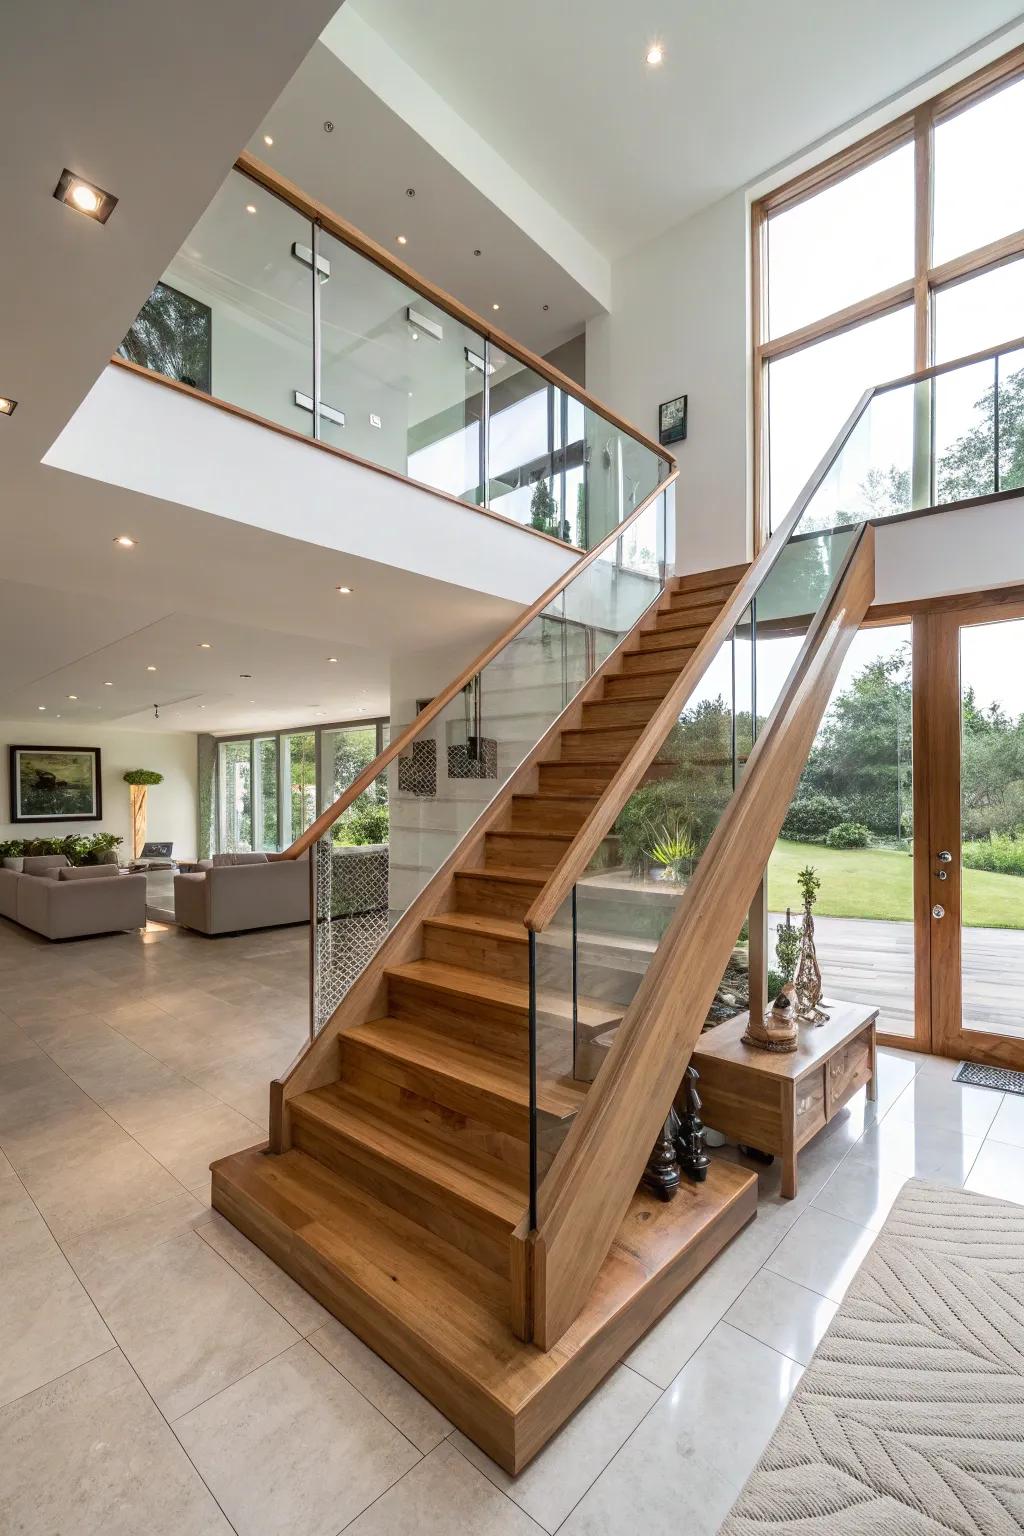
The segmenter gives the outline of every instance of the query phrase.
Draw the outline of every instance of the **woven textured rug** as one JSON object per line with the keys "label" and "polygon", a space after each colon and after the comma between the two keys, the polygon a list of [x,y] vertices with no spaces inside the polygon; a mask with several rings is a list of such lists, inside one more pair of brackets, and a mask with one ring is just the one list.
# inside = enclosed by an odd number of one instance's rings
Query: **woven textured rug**
{"label": "woven textured rug", "polygon": [[905,1185],[804,1375],[772,1439],[724,1525],[719,1536],[1012,1536],[1024,1531],[1024,1206],[913,1179]]}

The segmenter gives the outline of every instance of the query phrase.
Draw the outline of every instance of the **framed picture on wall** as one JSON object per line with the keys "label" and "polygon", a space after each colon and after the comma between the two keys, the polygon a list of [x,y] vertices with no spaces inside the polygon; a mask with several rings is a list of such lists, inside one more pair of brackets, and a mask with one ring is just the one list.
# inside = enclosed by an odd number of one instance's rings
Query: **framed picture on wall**
{"label": "framed picture on wall", "polygon": [[663,446],[685,440],[687,435],[687,415],[688,395],[682,395],[659,405],[659,443]]}
{"label": "framed picture on wall", "polygon": [[101,820],[102,815],[101,758],[100,748],[40,747],[12,745],[9,750],[9,769],[11,821],[17,823]]}

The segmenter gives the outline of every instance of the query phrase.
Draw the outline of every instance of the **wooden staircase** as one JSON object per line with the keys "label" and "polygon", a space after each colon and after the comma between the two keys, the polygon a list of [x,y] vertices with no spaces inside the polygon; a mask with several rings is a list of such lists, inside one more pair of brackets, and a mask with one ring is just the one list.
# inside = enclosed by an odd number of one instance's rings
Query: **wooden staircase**
{"label": "wooden staircase", "polygon": [[[755,1211],[754,1178],[726,1162],[715,1162],[706,1185],[686,1188],[670,1206],[638,1193],[589,1304],[555,1349],[546,1353],[517,1338],[513,1271],[530,1193],[528,937],[523,917],[747,568],[742,566],[672,580],[657,607],[624,642],[568,724],[540,749],[525,791],[520,773],[500,795],[465,868],[455,866],[395,960],[385,945],[378,975],[362,979],[341,1004],[331,1079],[288,1098],[280,1151],[239,1153],[213,1164],[213,1203],[508,1469],[518,1470],[665,1307]],[[571,1002],[546,1001],[539,1045],[538,1144],[542,1172],[583,1102],[588,1087],[560,1071],[572,1025]],[[589,1035],[605,1034],[619,1022],[614,1005],[579,999],[579,1027]],[[651,777],[672,768],[654,762]]]}

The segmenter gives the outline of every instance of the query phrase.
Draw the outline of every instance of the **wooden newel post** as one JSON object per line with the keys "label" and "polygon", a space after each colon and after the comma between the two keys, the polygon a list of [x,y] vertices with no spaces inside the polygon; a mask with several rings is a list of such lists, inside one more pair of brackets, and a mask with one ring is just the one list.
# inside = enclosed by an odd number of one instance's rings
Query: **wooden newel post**
{"label": "wooden newel post", "polygon": [[132,859],[138,859],[146,840],[147,820],[147,806],[148,786],[140,784],[130,784]]}

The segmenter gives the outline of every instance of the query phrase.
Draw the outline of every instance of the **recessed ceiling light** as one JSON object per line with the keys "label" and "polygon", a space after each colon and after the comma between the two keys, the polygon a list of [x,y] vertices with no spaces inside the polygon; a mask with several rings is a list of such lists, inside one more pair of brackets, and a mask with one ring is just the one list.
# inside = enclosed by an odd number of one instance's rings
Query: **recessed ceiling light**
{"label": "recessed ceiling light", "polygon": [[198,642],[198,648],[207,649],[213,648],[212,647],[210,642]]}
{"label": "recessed ceiling light", "polygon": [[149,672],[155,672],[157,669],[155,665],[148,665],[146,669]]}
{"label": "recessed ceiling light", "polygon": [[116,197],[65,168],[54,191],[55,198],[77,211],[101,223],[106,222],[118,201]]}
{"label": "recessed ceiling light", "polygon": [[206,708],[205,704],[200,704],[199,707],[200,709],[204,709]]}
{"label": "recessed ceiling light", "polygon": [[113,685],[112,681],[105,681],[103,685],[108,687],[112,687]]}
{"label": "recessed ceiling light", "polygon": [[127,535],[120,535],[115,538],[113,542],[119,547],[127,549],[134,548],[137,544],[137,540]]}
{"label": "recessed ceiling light", "polygon": [[664,57],[664,49],[662,44],[658,43],[653,43],[649,48],[645,57],[647,65],[656,66],[662,64]]}
{"label": "recessed ceiling light", "polygon": [[70,694],[66,697],[72,701],[77,701],[78,696],[74,694]]}
{"label": "recessed ceiling light", "polygon": [[0,413],[8,416],[12,415],[17,407],[17,401],[10,398],[0,396]]}
{"label": "recessed ceiling light", "polygon": [[335,656],[331,656],[325,659],[330,663],[337,663],[339,659]]}
{"label": "recessed ceiling light", "polygon": [[348,595],[352,594],[353,590],[352,588],[346,585],[339,585],[335,588],[337,592],[342,595]]}
{"label": "recessed ceiling light", "polygon": [[250,214],[256,214],[257,210],[254,204],[248,203],[245,208],[245,211]]}
{"label": "recessed ceiling light", "polygon": [[273,145],[274,141],[273,137],[268,134],[263,134],[263,140],[264,144],[269,147]]}
{"label": "recessed ceiling light", "polygon": [[255,699],[250,699],[249,702],[251,704],[255,704]]}
{"label": "recessed ceiling light", "polygon": [[499,303],[492,303],[492,310],[497,311],[501,308]]}
{"label": "recessed ceiling light", "polygon": [[358,712],[367,712],[367,707],[365,706],[359,706]]}
{"label": "recessed ceiling light", "polygon": [[36,708],[41,712],[45,712],[47,706],[41,705]]}
{"label": "recessed ceiling light", "polygon": [[396,235],[396,240],[398,244],[403,246],[408,243],[406,235],[401,234]]}

